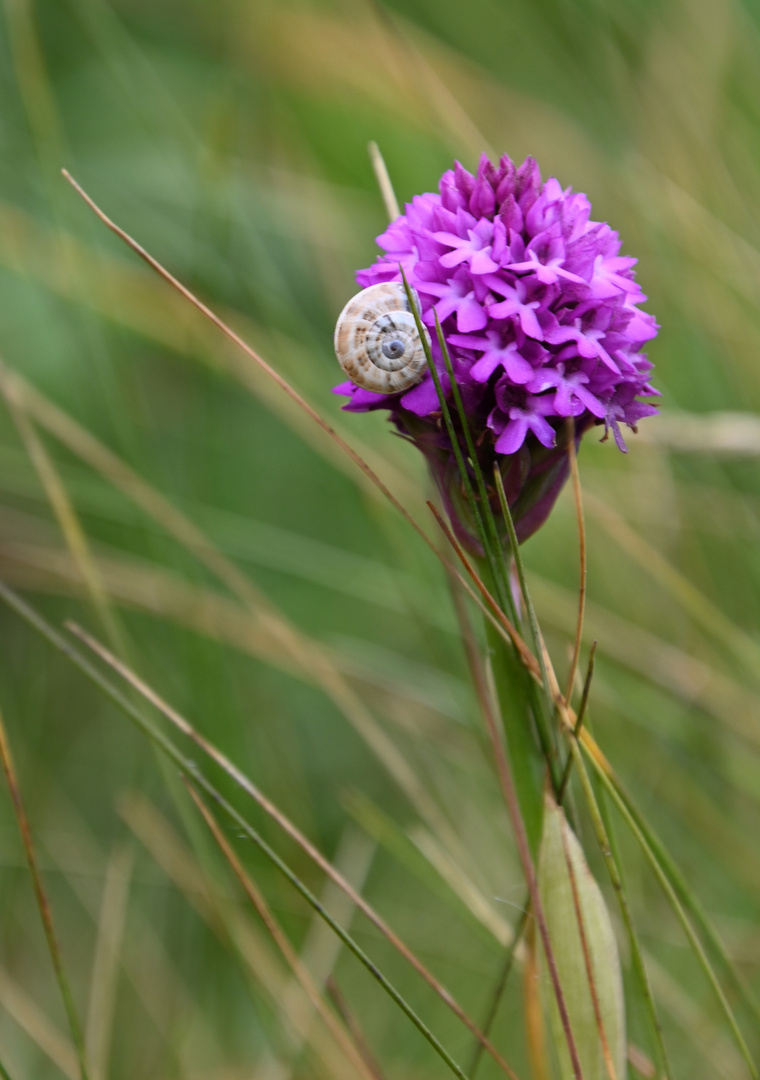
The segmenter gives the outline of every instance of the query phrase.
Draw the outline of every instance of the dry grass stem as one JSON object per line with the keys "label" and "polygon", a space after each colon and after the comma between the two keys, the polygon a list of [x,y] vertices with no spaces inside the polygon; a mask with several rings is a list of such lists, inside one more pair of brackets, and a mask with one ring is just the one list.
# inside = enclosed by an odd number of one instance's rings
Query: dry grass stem
{"label": "dry grass stem", "polygon": [[196,806],[205,820],[214,839],[233,871],[246,895],[258,914],[295,977],[343,1053],[364,1080],[376,1080],[355,1045],[327,1006],[310,974],[273,915],[262,894],[244,869],[212,815],[189,781],[185,780],[186,786]]}
{"label": "dry grass stem", "polygon": [[262,808],[341,889],[406,960],[438,996],[484,1046],[505,1073],[514,1078],[513,1071],[451,994],[430,972],[369,904],[297,828],[231,761],[197,731],[188,721],[169,705],[148,685],[76,624],[68,623],[68,628],[85,644],[209,756],[218,765]]}
{"label": "dry grass stem", "polygon": [[24,849],[37,904],[43,925],[46,941],[63,1002],[71,1034],[77,1053],[80,1079],[87,1080],[88,1075],[83,1036],[53,923],[51,910],[38,865],[30,828],[24,807],[3,719],[0,712],[0,755]]}

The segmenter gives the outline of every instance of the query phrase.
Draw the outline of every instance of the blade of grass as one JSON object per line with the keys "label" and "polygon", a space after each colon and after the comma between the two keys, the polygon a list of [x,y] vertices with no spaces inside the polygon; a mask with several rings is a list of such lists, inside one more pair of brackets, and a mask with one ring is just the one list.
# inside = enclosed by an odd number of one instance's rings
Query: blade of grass
{"label": "blade of grass", "polygon": [[641,948],[623,883],[619,861],[609,829],[605,824],[601,808],[595,794],[578,745],[578,735],[580,731],[580,722],[576,722],[576,728],[570,742],[571,760],[575,761],[596,837],[616,898],[627,934],[633,964],[643,995],[658,1055],[658,1064],[667,1080],[671,1080],[672,1074],[662,1029]]}
{"label": "blade of grass", "polygon": [[662,586],[676,599],[702,629],[723,647],[728,648],[757,685],[760,669],[760,647],[752,638],[738,627],[689,580],[658,551],[626,523],[607,503],[596,497],[587,496],[587,500],[597,518],[609,534],[643,570]]}
{"label": "blade of grass", "polygon": [[[327,925],[314,913],[300,952],[300,960],[316,985],[325,988],[341,955],[342,946]],[[360,893],[376,852],[376,842],[350,823],[342,834],[334,860],[335,867]],[[319,897],[324,907],[332,911],[337,921],[350,931],[355,905],[328,877]],[[309,1030],[309,1022],[314,1010],[312,1004],[304,998],[297,980],[293,977],[283,993],[281,1011],[285,1015],[300,1012],[300,1023],[296,1030]],[[288,1080],[297,1072],[297,1058],[304,1039],[299,1035],[293,1049],[290,1070],[279,1080]],[[362,1054],[362,1048],[357,1043],[357,1049]],[[298,1001],[294,999],[298,989]]]}
{"label": "blade of grass", "polygon": [[[518,617],[509,582],[508,570],[503,555],[502,545],[477,452],[446,342],[437,313],[434,308],[436,333],[448,377],[456,411],[461,425],[469,460],[474,475],[480,504],[476,503],[465,465],[460,466],[468,481],[468,497],[473,506],[482,515],[488,539],[488,546],[481,540],[484,551],[489,560],[502,610],[517,624]],[[440,382],[435,371],[436,388],[442,408],[448,411]],[[456,447],[459,447],[458,438],[451,424],[452,440],[456,440]]]}
{"label": "blade of grass", "polygon": [[[130,925],[129,947],[121,953],[121,967],[149,1022],[164,1044],[172,1070],[180,1076],[183,1072],[182,1049],[174,1037],[174,1018],[180,1014],[196,1034],[197,1044],[206,1047],[211,1059],[222,1059],[222,1045],[211,1022],[175,964],[165,940],[149,921],[141,917],[137,907]],[[90,823],[80,816],[57,785],[54,776],[41,779],[51,796],[51,809],[57,824],[57,830],[44,845],[48,858],[67,881],[91,923],[97,929],[104,903],[91,884],[101,879],[107,871],[108,860],[92,831]],[[88,870],[81,874],[82,865]]]}
{"label": "blade of grass", "polygon": [[[484,1034],[489,1035],[496,1018],[500,1004],[520,946],[530,913],[528,901],[526,900],[519,920],[515,928],[513,938],[507,948],[500,972],[491,995],[489,1009],[482,1027]],[[468,1071],[471,1080],[475,1080],[475,1076],[482,1058],[482,1047],[479,1043],[474,1047],[473,1056]]]}
{"label": "blade of grass", "polygon": [[574,911],[579,933],[587,981],[591,997],[595,1020],[603,1057],[609,1080],[617,1080],[617,1075],[602,1017],[598,988],[594,974],[591,953],[581,903],[575,871],[573,865],[566,831],[562,828],[561,833],[565,863],[570,884]]}
{"label": "blade of grass", "polygon": [[[509,537],[512,554],[517,572],[521,593],[527,612],[535,649],[538,658],[545,695],[545,702],[539,702],[535,712],[535,716],[555,793],[559,783],[557,754],[555,741],[552,737],[551,721],[545,710],[546,703],[554,703],[549,674],[551,665],[527,584],[522,556],[499,467],[494,465],[494,479],[502,512]],[[552,680],[556,683],[556,678],[552,672]]]}
{"label": "blade of grass", "polygon": [[[506,616],[467,556],[451,530],[434,504],[428,501],[428,506],[441,530],[482,596],[490,611],[479,605],[489,621],[507,644],[513,644],[524,666],[536,678],[541,676],[538,662],[514,626]],[[461,583],[461,577],[456,574],[456,579]],[[471,590],[467,592],[472,595]]]}
{"label": "blade of grass", "polygon": [[[243,817],[223,797],[201,772],[195,762],[185,757],[169,739],[144,717],[142,713],[64,638],[24,601],[0,581],[0,598],[76,667],[86,678],[100,689],[182,772],[207,793],[278,869],[312,907],[331,927],[362,965],[367,969],[447,1064],[462,1080],[466,1079],[460,1068],[412,1008],[354,940],[325,910],[314,895]],[[446,991],[442,989],[440,996],[477,1038],[484,1038],[476,1026]],[[487,1040],[486,1047],[503,1070],[515,1080],[515,1073]],[[426,980],[432,988],[439,984],[428,972]],[[357,906],[367,907],[366,902],[357,896]],[[420,974],[427,970],[416,960]]]}
{"label": "blade of grass", "polygon": [[732,1009],[719,982],[702,944],[698,937],[669,877],[629,808],[628,801],[618,792],[618,787],[604,769],[600,768],[594,755],[589,755],[603,784],[641,848],[682,928],[687,939],[713,991],[738,1047],[754,1080],[760,1076]]}
{"label": "blade of grass", "polygon": [[87,1080],[88,1075],[84,1042],[76,1008],[65,969],[62,955],[53,924],[52,913],[39,870],[30,828],[24,807],[3,719],[0,711],[0,756],[21,837],[50,956],[66,1014],[69,1027],[77,1055],[81,1080]]}
{"label": "blade of grass", "polygon": [[521,863],[528,887],[532,907],[546,958],[547,965],[574,1073],[576,1080],[582,1080],[583,1075],[552,948],[538,887],[535,867],[518,797],[505,751],[489,696],[485,701],[484,715],[502,792],[512,824]]}
{"label": "blade of grass", "polygon": [[[587,708],[589,695],[593,676],[597,642],[594,641],[590,652],[586,676],[584,682],[581,700],[572,733],[572,737],[576,742],[581,732]],[[572,753],[569,753],[561,781],[557,798],[557,803],[561,806],[569,779],[574,757]]]}
{"label": "blade of grass", "polygon": [[27,1035],[38,1048],[68,1080],[77,1080],[81,1076],[78,1065],[76,1050],[68,1037],[55,1026],[41,1010],[36,1002],[15,982],[4,968],[0,966],[0,1004],[5,1012]]}
{"label": "blade of grass", "polygon": [[[426,329],[423,326],[413,292],[407,280],[403,267],[399,263],[399,270],[406,293],[409,308],[413,315],[420,341],[424,351],[428,367],[438,398],[444,424],[473,516],[477,533],[502,609],[506,612],[510,610],[509,605],[508,592],[500,578],[501,565],[494,542],[494,538],[487,529],[481,505],[476,498],[449,407],[433,357]],[[451,382],[452,389],[456,383]]]}
{"label": "blade of grass", "polygon": [[139,244],[105,214],[65,169],[61,173],[101,221],[160,276],[196,308],[255,363],[325,433],[408,522],[426,544],[431,547],[431,543],[415,520],[379,477],[364,460],[285,379],[233,330],[179,281]]}
{"label": "blade of grass", "polygon": [[[580,572],[579,577],[578,613],[573,652],[564,695],[566,701],[570,702],[579,663],[584,621],[587,584],[587,558],[586,535],[581,486],[577,460],[574,419],[571,417],[566,420],[569,434],[568,443],[568,453],[578,531]],[[578,716],[582,715],[581,709]]]}
{"label": "blade of grass", "polygon": [[[236,565],[223,556],[203,532],[170,502],[106,447],[53,405],[0,363],[0,383],[9,382],[22,394],[25,408],[51,433],[113,483],[187,549],[261,620],[262,624],[293,660],[325,693],[369,746],[418,812],[455,852],[463,853],[456,834],[438,804],[421,782],[416,772],[343,677],[330,662],[325,650],[289,623]],[[428,537],[427,542],[440,560],[442,555]]]}
{"label": "blade of grass", "polygon": [[365,1035],[360,1026],[343,993],[332,975],[326,979],[326,991],[336,1010],[353,1039],[356,1046],[374,1080],[385,1080],[383,1073],[379,1067],[370,1048]]}
{"label": "blade of grass", "polygon": [[123,845],[114,850],[108,862],[103,890],[97,939],[90,983],[90,997],[85,1032],[85,1041],[93,1080],[106,1080],[109,1072],[108,1063],[113,1027],[120,963],[120,955],[127,917],[130,884],[134,859],[131,847]]}
{"label": "blade of grass", "polygon": [[[218,888],[219,865],[215,859],[200,858],[196,850],[185,844],[167,819],[150,800],[139,792],[128,792],[119,798],[117,808],[121,817],[171,883],[225,948],[241,963],[242,973],[252,998],[251,1006],[258,1011],[261,996],[269,1007],[282,1015],[283,997],[291,977],[284,963],[262,930],[252,921],[226,888],[222,891]],[[265,1048],[257,1063],[266,1077],[271,1066],[281,1076],[300,1035],[321,1064],[321,1071],[332,1080],[355,1080],[355,1072],[322,1025],[310,1025],[308,1030],[299,1023],[303,1014],[300,1010],[287,1015],[287,1024],[270,1039],[264,1030]],[[197,1058],[181,1062],[180,1075],[193,1075],[197,1070]],[[199,825],[204,825],[190,804],[188,808]]]}
{"label": "blade of grass", "polygon": [[110,642],[117,652],[123,653],[123,636],[110,608],[107,595],[90,552],[89,546],[83,529],[53,462],[37,433],[25,410],[16,384],[0,381],[0,387],[15,424],[29,455],[72,556],[79,569],[94,610]]}
{"label": "blade of grass", "polygon": [[760,1008],[735,967],[713,925],[674,861],[626,791],[619,778],[588,730],[584,729],[581,733],[580,743],[589,758],[597,775],[606,789],[613,789],[616,793],[615,801],[624,806],[629,819],[633,822],[647,846],[648,858],[655,859],[673,894],[694,919],[715,955],[719,960],[735,990],[754,1017],[760,1023]]}
{"label": "blade of grass", "polygon": [[368,145],[368,151],[378,185],[389,219],[391,223],[400,216],[400,209],[384,159],[377,143],[371,140]]}
{"label": "blade of grass", "polygon": [[[483,1035],[446,988],[442,986],[364,898],[280,810],[271,802],[247,776],[141,679],[76,624],[67,623],[68,629],[73,633],[179,730],[188,737],[276,822],[320,868],[342,890],[477,1038],[482,1039]],[[513,1075],[509,1067],[486,1040],[485,1047],[504,1070]],[[321,914],[321,904],[314,908]],[[0,585],[0,596],[4,589]]]}
{"label": "blade of grass", "polygon": [[353,1043],[327,1006],[308,970],[304,965],[274,916],[263,895],[243,868],[215,820],[191,782],[183,776],[189,793],[207,825],[217,845],[236,876],[246,896],[255,909],[295,977],[343,1053],[353,1065],[359,1075],[368,1080],[376,1080]]}

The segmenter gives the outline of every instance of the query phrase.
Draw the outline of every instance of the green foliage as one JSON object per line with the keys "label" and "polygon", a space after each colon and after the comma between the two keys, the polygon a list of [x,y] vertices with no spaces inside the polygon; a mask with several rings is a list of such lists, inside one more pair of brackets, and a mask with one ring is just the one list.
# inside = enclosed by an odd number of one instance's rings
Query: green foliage
{"label": "green foliage", "polygon": [[[526,890],[486,744],[444,572],[413,531],[271,382],[101,226],[59,176],[64,165],[113,217],[218,312],[351,441],[426,529],[424,465],[377,417],[346,416],[328,390],[341,376],[332,354],[332,325],[385,222],[365,146],[377,139],[401,201],[430,188],[455,156],[471,167],[482,149],[537,156],[543,172],[588,193],[597,216],[619,229],[663,330],[651,349],[664,416],[645,422],[627,457],[587,435],[579,457],[590,552],[582,669],[594,638],[599,647],[590,704],[594,736],[681,875],[666,874],[704,947],[752,1055],[760,1053],[757,1022],[700,919],[706,911],[749,992],[758,998],[760,703],[758,656],[760,493],[757,427],[705,414],[760,412],[760,80],[755,13],[740,3],[484,0],[388,5],[271,0],[150,4],[145,0],[14,0],[0,12],[0,390],[0,579],[27,595],[55,626],[72,617],[89,628],[233,759],[358,889],[479,1025],[486,1021]],[[95,1079],[355,1075],[223,862],[187,794],[120,714],[9,610],[1,609],[0,704]],[[730,1027],[625,817],[608,805],[626,892],[675,1076],[739,1080],[748,1074]],[[0,1072],[44,1079],[77,1073],[6,790],[0,791]],[[386,1077],[442,1076],[441,1060],[351,954],[321,945],[311,908],[235,828],[225,835],[310,970],[332,978]],[[212,783],[335,916],[460,1065],[473,1061],[474,1037],[371,924],[328,890],[322,871],[220,772]],[[569,490],[523,553],[532,599],[561,683],[573,648],[578,582],[575,512]],[[649,1010],[620,922],[576,768],[568,792],[584,851],[618,930],[633,1060],[658,1059]],[[521,1080],[529,1076],[519,971],[512,971],[490,1034]],[[481,1056],[478,1077],[502,1075],[492,1057]],[[694,436],[678,410],[704,416]]]}

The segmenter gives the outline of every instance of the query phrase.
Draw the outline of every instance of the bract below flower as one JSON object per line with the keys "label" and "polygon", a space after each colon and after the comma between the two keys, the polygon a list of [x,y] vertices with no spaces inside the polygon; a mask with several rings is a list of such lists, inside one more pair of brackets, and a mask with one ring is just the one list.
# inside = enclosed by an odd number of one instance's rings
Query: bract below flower
{"label": "bract below flower", "polygon": [[[400,267],[420,298],[422,321],[432,328],[438,315],[485,478],[498,463],[519,540],[524,541],[544,522],[567,476],[568,417],[573,419],[576,443],[588,428],[601,424],[625,452],[621,424],[634,430],[639,420],[658,411],[643,399],[658,393],[648,381],[652,366],[641,349],[659,330],[654,318],[638,306],[646,299],[634,277],[635,259],[621,256],[619,235],[606,224],[591,220],[589,200],[552,178],[543,183],[536,163],[531,157],[517,168],[507,155],[495,165],[484,155],[474,176],[458,163],[440,179],[439,192],[417,195],[377,241],[384,252],[374,265],[356,274],[360,286],[402,279]],[[355,413],[385,408],[400,433],[414,441],[426,456],[459,537],[475,552],[478,547],[431,375],[428,371],[418,385],[401,393],[383,396],[344,382],[334,391],[351,398],[344,408]],[[438,344],[432,332],[434,361],[449,401],[452,393]]]}

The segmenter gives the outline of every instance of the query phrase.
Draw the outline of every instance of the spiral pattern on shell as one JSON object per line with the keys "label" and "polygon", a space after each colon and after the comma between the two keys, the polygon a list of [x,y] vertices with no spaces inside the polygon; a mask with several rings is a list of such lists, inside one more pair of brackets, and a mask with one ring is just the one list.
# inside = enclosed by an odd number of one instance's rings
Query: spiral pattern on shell
{"label": "spiral pattern on shell", "polygon": [[[390,394],[406,390],[421,381],[427,368],[425,353],[403,283],[387,282],[365,288],[348,302],[339,317],[335,332],[335,350],[339,363],[352,382],[365,389],[383,394]],[[419,316],[420,308],[419,299],[415,291],[411,289]],[[423,327],[428,344],[430,340],[427,330]]]}

